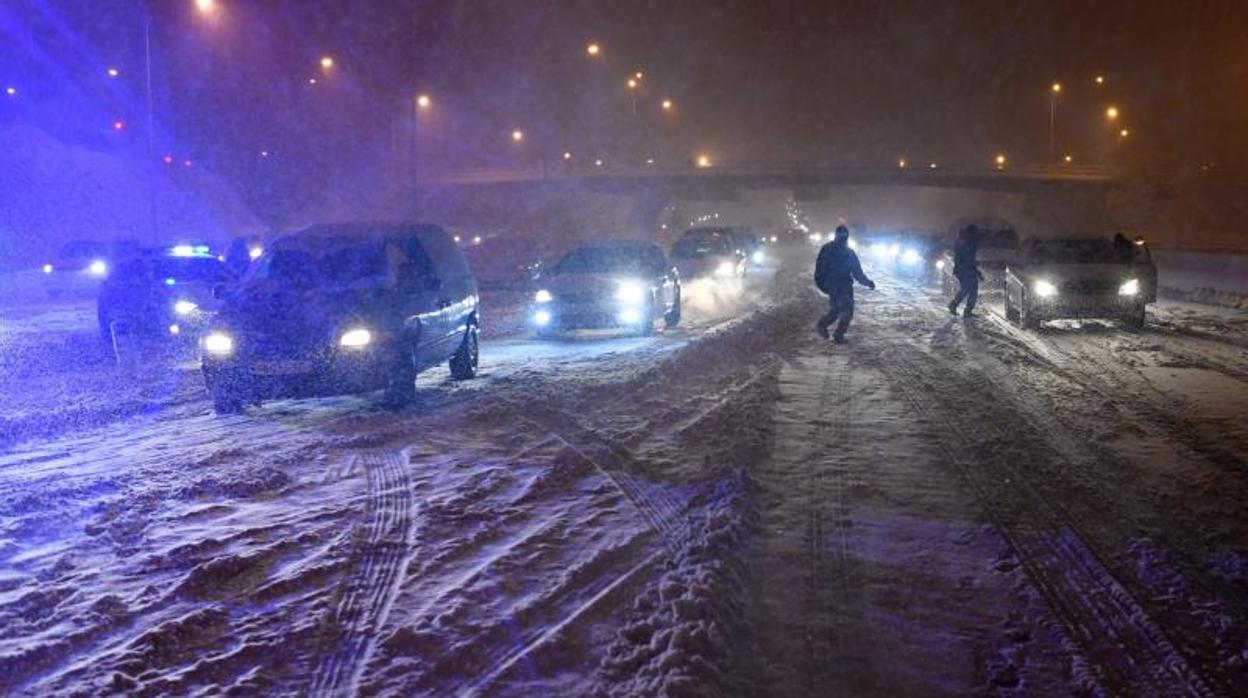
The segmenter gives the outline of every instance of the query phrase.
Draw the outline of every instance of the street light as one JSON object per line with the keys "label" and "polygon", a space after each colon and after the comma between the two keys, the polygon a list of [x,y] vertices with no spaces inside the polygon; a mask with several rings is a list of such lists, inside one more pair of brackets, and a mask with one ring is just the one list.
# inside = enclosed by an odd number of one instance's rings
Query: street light
{"label": "street light", "polygon": [[216,8],[215,0],[195,0],[195,4],[198,11],[207,14],[214,12]]}
{"label": "street light", "polygon": [[600,53],[601,50],[599,44],[596,42],[590,42],[586,47],[586,52],[589,56],[593,57],[597,57]]}
{"label": "street light", "polygon": [[639,81],[643,79],[644,75],[644,73],[640,71],[637,71],[634,75],[635,79]]}
{"label": "street light", "polygon": [[5,88],[5,92],[7,96],[12,97],[16,96],[18,90],[14,87],[10,86]]}
{"label": "street light", "polygon": [[1105,80],[1103,75],[1096,75],[1094,78],[1094,83],[1098,85],[1103,85]]}
{"label": "street light", "polygon": [[699,168],[710,168],[712,164],[711,160],[708,155],[703,154],[698,156],[696,160],[696,166]]}
{"label": "street light", "polygon": [[320,65],[323,70],[327,71],[333,68],[335,63],[333,58],[327,55],[320,58]]}
{"label": "street light", "polygon": [[1119,133],[1120,138],[1126,138],[1129,134],[1129,130],[1124,128]]}
{"label": "street light", "polygon": [[638,85],[637,80],[633,78],[629,78],[627,81],[627,87],[630,89],[635,89]]}
{"label": "street light", "polygon": [[1066,154],[1063,159],[1066,164],[1070,164],[1073,162],[1073,158],[1071,154]]}
{"label": "street light", "polygon": [[522,142],[524,139],[524,135],[523,131],[519,129],[514,129],[511,134],[511,138],[513,142],[518,143]]}
{"label": "street light", "polygon": [[115,78],[119,76],[119,70],[114,67],[109,67],[107,70],[107,75],[111,78]]}
{"label": "street light", "polygon": [[673,108],[673,102],[669,99],[664,99],[661,103],[662,110],[669,111]]}
{"label": "street light", "polygon": [[1006,164],[1006,156],[1003,154],[997,154],[995,157],[995,162],[997,169],[1003,169]]}
{"label": "street light", "polygon": [[571,152],[567,151],[566,151],[562,153],[562,157],[565,161],[569,160],[573,157],[572,156]]}
{"label": "street light", "polygon": [[430,107],[432,102],[430,97],[426,94],[419,94],[416,99],[416,103],[418,107],[422,109],[426,109]]}
{"label": "street light", "polygon": [[1105,114],[1108,120],[1112,121],[1118,118],[1119,114],[1119,110],[1115,106],[1111,106],[1106,109]]}
{"label": "street light", "polygon": [[906,159],[903,157],[904,158],[899,158],[898,163],[898,167],[903,169],[906,167],[907,163]]}

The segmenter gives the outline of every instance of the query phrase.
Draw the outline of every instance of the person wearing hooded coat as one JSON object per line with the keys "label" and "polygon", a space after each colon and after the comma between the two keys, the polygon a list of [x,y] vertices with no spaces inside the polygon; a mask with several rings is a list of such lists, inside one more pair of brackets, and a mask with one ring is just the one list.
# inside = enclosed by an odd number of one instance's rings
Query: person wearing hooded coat
{"label": "person wearing hooded coat", "polygon": [[876,284],[865,275],[856,254],[848,245],[849,232],[845,226],[837,226],[833,240],[820,248],[815,267],[815,281],[818,288],[829,296],[830,309],[816,324],[816,332],[824,339],[829,337],[828,328],[835,323],[836,328],[832,336],[836,343],[842,343],[854,313],[854,300],[853,287],[854,281],[874,290]]}

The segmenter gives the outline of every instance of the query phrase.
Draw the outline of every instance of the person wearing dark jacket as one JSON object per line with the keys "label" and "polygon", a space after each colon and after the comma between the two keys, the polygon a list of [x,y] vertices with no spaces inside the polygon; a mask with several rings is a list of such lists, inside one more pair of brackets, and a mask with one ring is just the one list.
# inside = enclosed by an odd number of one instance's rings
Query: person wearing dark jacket
{"label": "person wearing dark jacket", "polygon": [[965,300],[964,317],[974,317],[973,312],[978,296],[978,286],[982,276],[977,266],[978,230],[975,225],[969,225],[960,232],[958,240],[954,248],[953,274],[959,283],[959,290],[948,306],[951,314],[957,315],[958,305]]}
{"label": "person wearing dark jacket", "polygon": [[833,241],[826,244],[820,249],[815,267],[815,281],[819,289],[829,296],[830,310],[817,322],[816,331],[824,339],[828,338],[828,327],[835,323],[836,327],[833,337],[835,342],[842,343],[854,312],[853,281],[875,290],[875,283],[865,275],[855,252],[848,247],[848,229],[844,226],[837,226]]}

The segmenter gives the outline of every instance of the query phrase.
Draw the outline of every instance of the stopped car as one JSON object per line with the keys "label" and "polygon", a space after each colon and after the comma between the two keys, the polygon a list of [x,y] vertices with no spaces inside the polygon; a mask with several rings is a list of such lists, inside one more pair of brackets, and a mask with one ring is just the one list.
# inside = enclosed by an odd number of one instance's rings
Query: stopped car
{"label": "stopped car", "polygon": [[136,241],[101,242],[97,241],[78,240],[66,243],[60,247],[54,259],[43,264],[41,269],[46,278],[48,295],[54,296],[94,294],[118,262],[139,253],[141,248]]}
{"label": "stopped car", "polygon": [[549,336],[562,330],[604,328],[625,328],[644,334],[650,333],[656,321],[661,320],[667,328],[677,326],[681,317],[681,277],[658,246],[650,242],[621,240],[585,243],[567,252],[544,278],[544,286],[535,293],[530,316],[539,336]]}
{"label": "stopped car", "polygon": [[128,334],[161,337],[195,337],[220,306],[219,298],[225,286],[236,281],[236,277],[223,262],[206,250],[187,249],[177,247],[172,249],[148,250],[119,263],[102,283],[97,301],[97,319],[101,336],[107,341],[114,341],[119,334]]}
{"label": "stopped car", "polygon": [[682,279],[689,280],[700,278],[731,279],[743,276],[746,266],[746,255],[739,252],[731,228],[721,227],[689,228],[673,246],[671,256],[672,263],[676,266]]}
{"label": "stopped car", "polygon": [[956,221],[949,227],[945,241],[947,248],[936,261],[942,290],[947,294],[956,292],[959,284],[953,274],[953,246],[956,242],[959,231],[971,224],[977,226],[979,244],[977,254],[978,267],[983,276],[979,294],[992,296],[1004,289],[1005,269],[1019,259],[1020,238],[1013,225],[1004,219],[996,218],[964,218]]}
{"label": "stopped car", "polygon": [[1005,286],[1005,310],[1007,318],[1024,328],[1036,328],[1044,321],[1067,318],[1099,318],[1116,319],[1131,327],[1142,327],[1145,321],[1145,307],[1151,298],[1147,280],[1141,276],[1149,270],[1117,249],[1108,238],[1071,238],[1050,240],[1030,240],[1023,246],[1019,260],[1007,268]]}
{"label": "stopped car", "polygon": [[312,396],[384,390],[386,402],[395,407],[414,399],[417,372],[445,362],[456,380],[474,377],[478,366],[479,302],[477,284],[465,258],[450,236],[439,226],[393,223],[353,223],[316,226],[273,242],[225,297],[223,307],[202,339],[202,369],[217,412],[234,412],[267,398]]}

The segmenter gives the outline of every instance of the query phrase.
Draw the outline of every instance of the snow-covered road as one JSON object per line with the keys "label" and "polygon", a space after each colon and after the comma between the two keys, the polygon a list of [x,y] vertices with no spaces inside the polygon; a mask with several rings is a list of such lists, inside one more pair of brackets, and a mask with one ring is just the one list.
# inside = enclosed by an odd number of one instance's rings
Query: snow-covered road
{"label": "snow-covered road", "polygon": [[178,371],[152,371],[153,360],[120,367],[87,357],[68,375],[45,375],[72,337],[90,337],[90,309],[69,307],[0,317],[0,341],[17,348],[0,368],[5,397],[0,478],[0,693],[364,695],[931,695],[1021,690],[1031,694],[1233,695],[1248,677],[1248,389],[1248,315],[1190,305],[1158,304],[1143,333],[1087,322],[1023,333],[989,312],[970,325],[949,316],[928,292],[880,274],[880,292],[862,292],[849,346],[825,346],[809,330],[820,309],[803,267],[750,281],[741,294],[695,293],[686,325],[651,338],[580,336],[552,344],[506,333],[483,346],[483,377],[454,384],[440,371],[421,377],[419,404],[399,413],[379,409],[374,396],[272,402],[239,417],[213,416],[187,356],[167,358]]}

